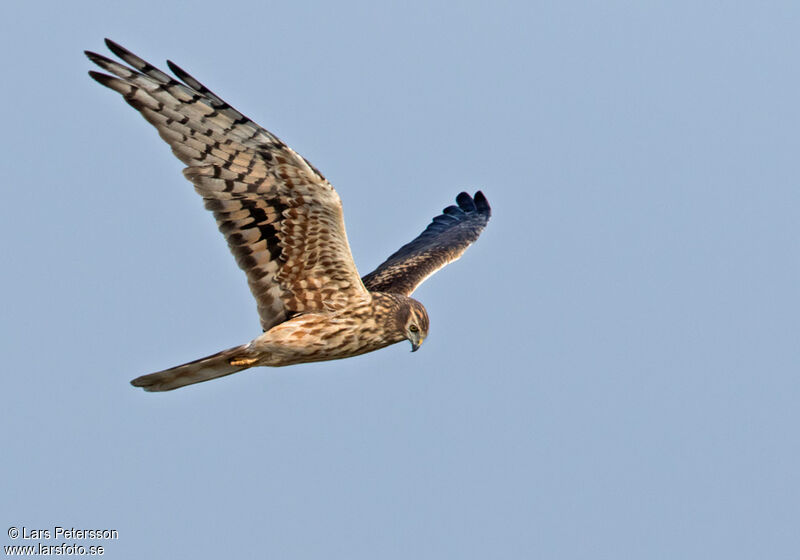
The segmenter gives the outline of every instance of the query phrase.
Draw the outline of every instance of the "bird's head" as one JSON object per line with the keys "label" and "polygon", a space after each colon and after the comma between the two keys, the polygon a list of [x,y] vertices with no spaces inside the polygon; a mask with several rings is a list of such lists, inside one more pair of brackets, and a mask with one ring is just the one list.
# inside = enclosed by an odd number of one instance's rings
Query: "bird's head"
{"label": "bird's head", "polygon": [[414,299],[408,298],[408,304],[403,323],[404,337],[410,341],[412,348],[412,352],[417,351],[428,334],[429,322],[428,315],[423,305]]}

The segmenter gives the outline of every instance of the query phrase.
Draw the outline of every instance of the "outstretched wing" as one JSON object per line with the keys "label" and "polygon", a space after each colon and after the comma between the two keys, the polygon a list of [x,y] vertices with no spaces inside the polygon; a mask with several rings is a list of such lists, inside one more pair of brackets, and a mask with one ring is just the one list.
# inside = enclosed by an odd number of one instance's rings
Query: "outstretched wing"
{"label": "outstretched wing", "polygon": [[92,61],[114,76],[90,71],[91,78],[118,92],[155,127],[177,157],[188,166],[183,170],[214,216],[239,266],[245,271],[250,288],[257,302],[262,327],[267,330],[296,313],[342,308],[353,300],[370,297],[359,278],[346,236],[340,198],[333,188],[317,170],[275,136],[237,111],[172,62],[167,63],[180,82],[108,39],[108,48],[131,67],[126,66],[95,53],[85,52]]}
{"label": "outstretched wing", "polygon": [[460,193],[456,199],[458,206],[453,205],[445,208],[417,238],[402,247],[372,272],[364,276],[361,280],[370,292],[389,292],[410,295],[424,280],[447,264],[458,259],[469,246],[476,241],[488,222],[491,214],[491,209],[484,195],[479,190],[473,198],[466,192]]}

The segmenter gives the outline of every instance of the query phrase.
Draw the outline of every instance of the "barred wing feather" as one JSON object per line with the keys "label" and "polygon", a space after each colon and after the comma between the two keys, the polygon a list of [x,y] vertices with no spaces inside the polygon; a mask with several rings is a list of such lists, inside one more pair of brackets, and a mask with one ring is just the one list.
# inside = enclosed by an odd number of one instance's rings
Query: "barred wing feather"
{"label": "barred wing feather", "polygon": [[87,57],[109,74],[89,72],[95,80],[119,93],[156,128],[178,158],[187,165],[184,172],[215,217],[239,266],[246,274],[251,291],[257,302],[262,328],[267,330],[297,313],[337,309],[370,297],[359,278],[346,236],[340,198],[328,181],[308,162],[271,133],[240,113],[175,64],[167,62],[180,82],[107,38],[106,44],[127,66],[87,50]]}

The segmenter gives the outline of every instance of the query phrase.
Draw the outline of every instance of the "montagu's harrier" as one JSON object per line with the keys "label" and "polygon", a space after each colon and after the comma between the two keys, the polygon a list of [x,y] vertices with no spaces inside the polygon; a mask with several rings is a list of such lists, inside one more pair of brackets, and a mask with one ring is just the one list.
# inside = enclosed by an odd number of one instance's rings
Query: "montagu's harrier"
{"label": "montagu's harrier", "polygon": [[340,198],[326,179],[311,164],[269,132],[237,111],[178,66],[168,61],[168,65],[180,82],[108,39],[107,47],[129,67],[92,52],[85,52],[91,61],[112,75],[91,71],[91,78],[116,91],[152,125],[185,165],[184,176],[192,182],[216,221],[240,267],[244,270],[258,307],[263,333],[249,343],[195,361],[134,379],[131,383],[148,391],[166,391],[234,373],[255,366],[278,366],[351,357],[408,339],[416,351],[427,335],[430,320],[423,305],[408,296],[431,274],[456,259],[477,239],[490,218],[490,206],[480,190],[473,197],[463,191],[420,235],[393,254],[374,271],[360,279],[346,237]]}

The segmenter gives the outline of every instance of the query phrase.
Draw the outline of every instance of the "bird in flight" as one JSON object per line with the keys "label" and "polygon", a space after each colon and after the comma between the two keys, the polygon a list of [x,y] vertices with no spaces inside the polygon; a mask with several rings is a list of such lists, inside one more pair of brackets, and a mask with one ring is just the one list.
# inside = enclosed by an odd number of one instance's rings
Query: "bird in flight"
{"label": "bird in flight", "polygon": [[186,167],[183,172],[214,216],[256,300],[263,333],[250,342],[195,361],[136,378],[130,383],[147,391],[166,391],[228,375],[256,366],[280,366],[345,358],[373,351],[406,339],[416,352],[428,334],[429,318],[423,305],[409,296],[427,277],[458,257],[480,236],[492,213],[485,197],[479,190],[473,197],[464,191],[421,234],[398,250],[372,272],[360,278],[346,237],[341,201],[335,190],[318,170],[269,131],[247,118],[171,61],[166,62],[177,80],[107,38],[106,46],[128,66],[87,50],[88,58],[108,73],[89,71],[91,78],[117,92],[155,128]]}

